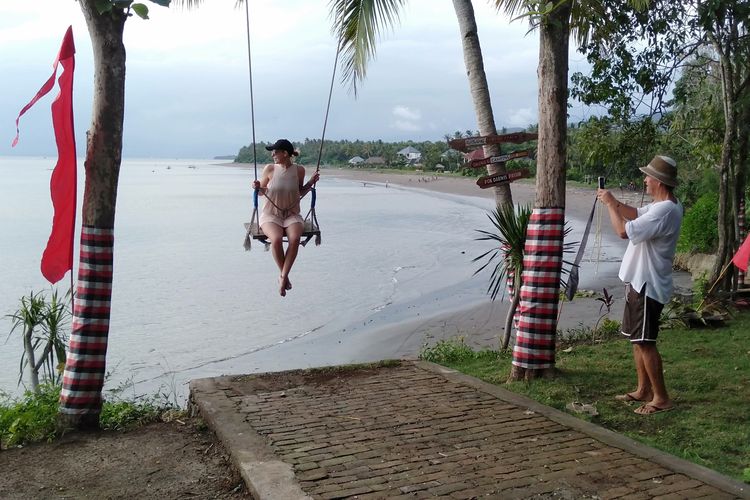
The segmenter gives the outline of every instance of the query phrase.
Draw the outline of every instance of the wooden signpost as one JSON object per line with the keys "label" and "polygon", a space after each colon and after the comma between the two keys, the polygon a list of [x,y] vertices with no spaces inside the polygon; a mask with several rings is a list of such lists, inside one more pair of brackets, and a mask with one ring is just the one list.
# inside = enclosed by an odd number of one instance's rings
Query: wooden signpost
{"label": "wooden signpost", "polygon": [[520,150],[509,153],[477,160],[473,160],[467,165],[471,168],[479,168],[490,164],[503,163],[516,158],[527,157],[534,160],[534,150]]}
{"label": "wooden signpost", "polygon": [[521,169],[508,172],[504,174],[500,174],[485,176],[478,179],[476,183],[479,187],[483,189],[502,184],[508,183],[521,178],[529,177],[529,169]]}
{"label": "wooden signpost", "polygon": [[474,148],[486,145],[505,143],[515,143],[517,144],[538,139],[538,133],[517,132],[508,134],[481,136],[468,138],[448,140],[448,143],[451,148],[460,151],[465,152],[470,148]]}

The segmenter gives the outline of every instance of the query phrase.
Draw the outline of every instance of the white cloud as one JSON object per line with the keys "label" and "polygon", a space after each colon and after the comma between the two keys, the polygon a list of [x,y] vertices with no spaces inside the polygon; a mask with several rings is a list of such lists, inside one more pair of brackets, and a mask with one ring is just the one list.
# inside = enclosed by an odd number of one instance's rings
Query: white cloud
{"label": "white cloud", "polygon": [[507,126],[512,127],[524,127],[537,122],[537,116],[536,112],[529,108],[519,108],[521,109],[512,110],[508,115],[507,122]]}
{"label": "white cloud", "polygon": [[[124,33],[127,55],[125,154],[130,157],[230,154],[249,142],[251,130],[244,5],[235,10],[235,0],[213,0],[192,11],[149,4],[151,20],[129,19]],[[458,25],[451,1],[408,0],[399,25],[384,33],[377,45],[377,57],[368,64],[367,79],[360,84],[357,99],[349,91],[348,82],[341,83],[339,65],[328,124],[327,139],[441,140],[444,133],[477,128],[466,76]],[[283,135],[295,140],[320,136],[335,52],[327,3],[304,0],[253,0],[250,4],[256,140],[273,140]],[[3,92],[0,99],[0,138],[15,136],[14,117],[48,76],[67,25],[73,24],[77,51],[74,96],[76,132],[81,149],[85,144],[85,132],[89,124],[93,87],[92,49],[79,3],[72,0],[36,0],[32,2],[0,0],[0,73],[3,77]],[[475,14],[498,126],[524,126],[535,122],[537,35],[526,35],[526,23],[512,23],[483,2],[475,2]],[[50,95],[23,118],[23,150],[12,151],[0,140],[0,154],[54,154],[54,136],[48,132]]]}
{"label": "white cloud", "polygon": [[416,121],[421,119],[421,112],[418,110],[411,109],[407,106],[397,105],[392,110],[393,115],[399,118],[410,121]]}

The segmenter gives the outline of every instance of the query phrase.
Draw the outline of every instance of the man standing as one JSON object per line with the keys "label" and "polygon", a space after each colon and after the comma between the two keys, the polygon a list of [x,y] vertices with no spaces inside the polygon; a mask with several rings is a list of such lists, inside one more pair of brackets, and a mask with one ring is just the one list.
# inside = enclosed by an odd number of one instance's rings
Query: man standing
{"label": "man standing", "polygon": [[641,208],[632,207],[619,201],[607,189],[598,189],[597,198],[607,206],[610,218],[615,231],[621,238],[629,240],[619,272],[619,278],[626,283],[626,301],[621,332],[628,337],[632,344],[638,382],[637,388],[632,392],[616,396],[618,400],[644,402],[634,412],[643,415],[647,415],[671,409],[673,404],[667,392],[663,375],[662,360],[656,346],[661,311],[673,294],[672,266],[684,210],[672,191],[678,185],[676,162],[669,157],[656,155],[645,167],[639,168],[645,175],[644,180],[646,191],[652,198],[653,202]]}

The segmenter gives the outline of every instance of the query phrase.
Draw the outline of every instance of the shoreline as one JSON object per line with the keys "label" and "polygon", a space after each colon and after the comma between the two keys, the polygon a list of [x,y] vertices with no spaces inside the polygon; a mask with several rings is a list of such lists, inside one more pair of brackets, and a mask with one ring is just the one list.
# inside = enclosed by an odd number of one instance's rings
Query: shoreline
{"label": "shoreline", "polygon": [[[459,337],[468,345],[476,349],[497,349],[503,332],[508,302],[499,298],[493,302],[487,294],[483,300],[460,304],[437,313],[426,303],[408,304],[412,315],[385,316],[375,313],[361,320],[363,325],[372,323],[372,327],[332,332],[309,337],[264,351],[266,356],[285,359],[295,358],[307,367],[378,361],[384,359],[415,358],[424,346],[443,340]],[[594,220],[581,266],[579,290],[596,292],[596,296],[576,297],[572,302],[561,302],[559,312],[558,331],[571,334],[592,330],[604,316],[620,322],[624,305],[624,286],[617,276],[620,261],[626,246],[625,241],[616,237],[601,212]],[[417,172],[383,172],[338,168],[322,168],[320,181],[325,183],[326,178],[336,178],[397,189],[418,190],[430,193],[493,200],[494,190],[478,188],[475,178],[436,176]],[[565,240],[575,242],[573,254],[564,256],[566,261],[572,261],[578,249],[577,235],[582,233],[595,199],[594,188],[569,187],[566,192],[566,217],[572,233]],[[535,187],[532,179],[511,184],[513,199],[516,204],[533,204]],[[616,298],[608,312],[596,297],[601,295],[603,287]],[[260,359],[249,360],[255,374],[271,367]],[[639,203],[640,193],[627,193],[629,203]],[[598,248],[596,255],[591,250]]]}
{"label": "shoreline", "polygon": [[[580,269],[579,292],[592,292],[597,295],[576,297],[573,301],[560,302],[558,318],[558,331],[566,335],[592,329],[605,317],[620,322],[624,308],[624,285],[618,277],[619,267],[627,242],[615,236],[605,211],[597,209]],[[488,294],[485,300],[479,303],[463,304],[452,310],[431,317],[415,318],[376,328],[372,336],[378,338],[375,345],[387,351],[394,343],[399,346],[397,354],[401,357],[417,354],[425,343],[459,337],[474,348],[496,348],[503,332],[508,304],[506,299],[499,297],[493,302]],[[493,189],[479,189],[474,178],[462,177],[431,176],[427,173],[403,172],[388,173],[337,168],[322,169],[322,180],[327,176],[360,182],[453,195],[494,199]],[[572,254],[563,256],[566,262],[573,260],[580,244],[580,234],[585,226],[595,198],[595,186],[590,187],[567,187],[566,192],[566,217],[572,233],[565,240],[575,243]],[[533,206],[535,189],[534,181],[529,179],[511,184],[514,204],[529,204]],[[676,288],[690,288],[693,281],[687,272],[674,271]],[[617,192],[618,198],[634,205],[641,203],[640,192]],[[604,289],[615,298],[609,310],[597,299]]]}

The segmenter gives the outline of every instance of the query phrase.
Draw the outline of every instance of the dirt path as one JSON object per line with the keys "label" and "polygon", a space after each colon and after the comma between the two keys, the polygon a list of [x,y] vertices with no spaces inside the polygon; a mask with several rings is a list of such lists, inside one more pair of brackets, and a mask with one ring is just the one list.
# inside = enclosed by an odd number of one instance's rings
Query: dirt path
{"label": "dirt path", "polygon": [[199,420],[185,420],[151,424],[128,432],[96,432],[71,434],[50,444],[44,443],[0,451],[0,470],[3,476],[0,486],[0,498],[5,499],[160,499],[169,498],[242,499],[251,498],[240,477],[230,465],[228,455],[209,429]]}

